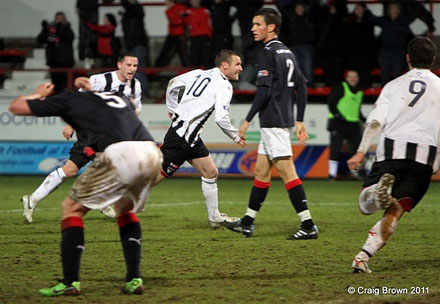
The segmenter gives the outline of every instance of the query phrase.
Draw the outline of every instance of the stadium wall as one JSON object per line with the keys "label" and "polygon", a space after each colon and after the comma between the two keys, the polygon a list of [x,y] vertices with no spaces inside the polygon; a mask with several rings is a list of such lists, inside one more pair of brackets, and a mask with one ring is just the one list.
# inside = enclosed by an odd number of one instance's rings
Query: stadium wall
{"label": "stadium wall", "polygon": [[[8,112],[9,99],[0,99],[0,174],[46,174],[62,164],[69,156],[69,151],[74,142],[64,140],[62,133],[65,124],[60,118],[54,117],[43,118],[37,117],[15,116]],[[247,146],[245,150],[231,141],[216,125],[212,118],[206,124],[202,134],[202,138],[209,148],[221,175],[236,176],[251,176],[255,165],[257,145],[260,139],[258,119],[253,120],[247,134]],[[327,109],[325,105],[312,105],[308,106],[306,113],[306,122],[310,138],[308,146],[298,145],[294,135],[292,139],[295,162],[300,177],[313,178],[326,178],[328,174],[328,132],[326,131]],[[161,143],[170,123],[165,105],[146,105],[140,117],[158,143]],[[238,126],[246,115],[250,105],[231,105],[230,115],[233,125]],[[186,175],[195,173],[192,167],[186,164],[179,170],[179,174]],[[365,105],[363,111],[366,116],[372,105]]]}

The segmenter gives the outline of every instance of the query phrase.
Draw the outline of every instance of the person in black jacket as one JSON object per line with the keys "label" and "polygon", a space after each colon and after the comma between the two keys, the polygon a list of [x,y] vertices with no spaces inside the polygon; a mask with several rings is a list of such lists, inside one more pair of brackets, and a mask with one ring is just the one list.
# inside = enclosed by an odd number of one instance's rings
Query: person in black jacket
{"label": "person in black jacket", "polygon": [[[98,0],[77,0],[76,7],[79,19],[79,34],[78,53],[80,62],[85,65],[86,69],[90,67],[91,63],[97,55],[96,53],[97,47],[97,37],[96,33],[92,31],[88,28],[87,23],[88,22],[96,24],[98,21]],[[83,62],[87,59],[87,63]]]}
{"label": "person in black jacket", "polygon": [[387,6],[386,15],[381,17],[374,16],[369,10],[366,13],[367,18],[377,26],[381,27],[382,31],[380,36],[381,42],[381,47],[379,51],[379,63],[381,70],[381,82],[384,85],[391,80],[399,76],[405,67],[405,59],[407,38],[411,31],[409,26],[418,16],[422,8],[418,7],[409,14],[402,14],[401,5],[397,2],[390,2]]}
{"label": "person in black jacket", "polygon": [[137,0],[120,0],[125,12],[122,13],[122,29],[127,50],[128,50],[134,53],[138,59],[138,69],[136,73],[136,77],[141,82],[142,94],[145,96],[149,96],[149,84],[145,73],[142,69],[149,65],[149,42],[146,30],[144,24],[144,17],[145,15],[143,6],[138,3]]}
{"label": "person in black jacket", "polygon": [[[430,11],[425,7],[423,1],[415,0],[394,0],[401,5],[402,10],[402,14],[417,14],[417,16],[422,22],[426,24],[428,32],[435,32],[436,28],[435,27],[435,20],[432,15]],[[386,13],[387,8],[390,3],[384,2],[384,13]],[[414,38],[414,34],[412,32],[407,40]]]}
{"label": "person in black jacket", "polygon": [[215,0],[209,7],[210,9],[213,28],[213,37],[212,41],[213,47],[213,53],[217,55],[219,51],[223,49],[232,49],[233,47],[232,24],[236,16],[230,16],[231,0]]}
{"label": "person in black jacket", "polygon": [[349,14],[345,20],[346,30],[346,42],[347,60],[346,64],[348,69],[358,71],[360,79],[360,87],[363,88],[371,87],[371,78],[370,74],[377,62],[377,43],[374,34],[374,24],[365,15],[366,7],[364,3],[360,4],[356,4],[353,11]]}
{"label": "person in black jacket", "polygon": [[[46,45],[46,64],[51,68],[66,68],[73,67],[74,63],[73,50],[73,46],[74,34],[66,17],[63,12],[56,12],[54,21],[50,24],[45,20],[42,21],[42,29],[37,38],[37,43]],[[67,76],[66,72],[50,72],[52,82],[55,86],[55,94],[67,87]]]}
{"label": "person in black jacket", "polygon": [[255,78],[256,71],[255,68],[258,53],[261,49],[261,44],[256,43],[253,39],[252,33],[248,30],[252,27],[252,20],[255,12],[264,5],[264,0],[233,0],[232,5],[236,7],[236,13],[237,19],[240,29],[241,42],[244,66],[244,70],[241,75],[238,85],[238,89],[255,89],[255,87],[251,84]]}
{"label": "person in black jacket", "polygon": [[319,11],[319,19],[317,27],[318,38],[316,46],[318,64],[324,68],[324,81],[327,86],[334,86],[343,80],[344,64],[345,56],[344,51],[344,46],[346,26],[344,23],[344,19],[347,14],[346,0],[331,0],[329,4],[321,7]]}
{"label": "person in black jacket", "polygon": [[314,25],[311,21],[308,13],[308,9],[303,2],[298,2],[294,7],[294,13],[290,19],[289,26],[290,40],[288,45],[295,55],[298,62],[299,66],[308,80],[307,86],[314,87],[313,72],[313,60],[314,52],[315,32]]}

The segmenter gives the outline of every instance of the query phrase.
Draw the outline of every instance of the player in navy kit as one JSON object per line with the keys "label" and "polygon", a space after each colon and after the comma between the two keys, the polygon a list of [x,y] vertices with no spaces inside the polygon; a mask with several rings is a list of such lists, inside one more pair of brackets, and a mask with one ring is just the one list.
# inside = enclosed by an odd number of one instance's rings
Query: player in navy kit
{"label": "player in navy kit", "polygon": [[[82,91],[90,91],[111,92],[126,96],[132,102],[136,112],[139,116],[142,108],[141,97],[141,89],[140,82],[134,78],[138,64],[138,59],[134,54],[128,53],[123,53],[118,60],[118,69],[114,71],[100,74],[92,75],[89,80],[85,77],[80,77],[75,80],[75,86]],[[70,150],[70,157],[63,166],[56,169],[49,174],[40,185],[31,195],[23,195],[22,200],[24,211],[23,216],[28,223],[32,223],[33,219],[33,214],[38,203],[60,186],[67,178],[77,175],[78,171],[93,159],[95,152],[102,152],[90,149],[88,141],[90,135],[83,131],[81,132],[76,132],[77,141]],[[68,140],[72,138],[74,131],[71,125],[66,125],[62,133],[64,137]],[[108,207],[100,212],[109,217],[116,217],[112,207]]]}
{"label": "player in navy kit", "polygon": [[[273,166],[277,169],[284,183],[290,199],[301,221],[301,228],[294,234],[287,239],[291,240],[314,239],[318,238],[319,232],[311,217],[302,183],[298,176],[293,162],[290,138],[295,125],[296,135],[300,143],[304,143],[308,138],[303,121],[305,107],[307,102],[306,81],[300,70],[292,53],[278,38],[281,22],[281,18],[275,10],[268,8],[262,8],[255,13],[251,30],[255,41],[260,41],[264,43],[264,48],[259,54],[257,60],[257,91],[250,110],[246,118],[239,129],[239,136],[245,139],[245,133],[255,115],[259,113],[261,136],[255,170],[254,184],[251,191],[247,212],[241,220],[231,223],[226,223],[225,226],[236,232],[240,232],[247,237],[253,236],[254,227],[253,222],[264,201],[270,187],[271,175],[271,170]],[[294,91],[296,91],[296,103],[297,107],[296,122],[294,116]]]}
{"label": "player in navy kit", "polygon": [[127,294],[141,293],[143,289],[139,265],[141,248],[141,229],[139,221],[135,213],[142,210],[150,189],[158,177],[163,156],[149,133],[137,117],[130,101],[126,98],[111,93],[83,92],[67,92],[48,97],[53,88],[53,84],[45,83],[39,86],[32,95],[17,97],[11,104],[9,109],[14,115],[58,116],[73,127],[76,132],[84,132],[89,135],[88,142],[92,150],[105,152],[98,154],[94,161],[77,180],[69,194],[62,203],[62,229],[61,256],[64,276],[61,282],[52,287],[41,289],[39,293],[45,296],[76,295],[80,292],[79,272],[81,255],[84,248],[84,228],[82,218],[90,209],[102,209],[114,204],[117,217],[121,242],[127,267],[126,284],[123,290]]}

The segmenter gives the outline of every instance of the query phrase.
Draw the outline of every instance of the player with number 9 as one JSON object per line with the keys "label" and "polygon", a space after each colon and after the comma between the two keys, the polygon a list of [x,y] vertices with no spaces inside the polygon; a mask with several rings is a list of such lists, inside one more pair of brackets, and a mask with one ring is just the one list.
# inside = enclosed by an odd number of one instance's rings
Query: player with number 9
{"label": "player with number 9", "polygon": [[369,260],[376,252],[384,246],[389,238],[394,232],[398,222],[405,212],[410,212],[420,201],[428,189],[431,179],[431,174],[438,169],[440,138],[440,79],[429,70],[434,62],[437,46],[428,38],[419,36],[410,41],[406,58],[410,71],[386,84],[376,102],[372,111],[368,117],[367,124],[363,137],[356,154],[348,160],[348,167],[355,170],[359,168],[374,138],[381,133],[376,151],[376,161],[373,165],[370,173],[366,178],[359,199],[359,207],[362,214],[371,214],[380,209],[385,209],[383,217],[370,229],[368,237],[361,250],[355,257],[352,264],[353,271],[367,273],[371,272],[368,266]]}

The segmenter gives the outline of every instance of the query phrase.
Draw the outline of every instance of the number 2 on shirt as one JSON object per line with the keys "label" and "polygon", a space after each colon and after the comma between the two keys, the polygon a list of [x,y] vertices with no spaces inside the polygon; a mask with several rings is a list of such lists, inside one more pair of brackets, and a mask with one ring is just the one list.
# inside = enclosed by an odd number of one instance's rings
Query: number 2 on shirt
{"label": "number 2 on shirt", "polygon": [[287,80],[287,86],[290,87],[294,87],[294,82],[292,81],[291,80],[294,70],[294,64],[293,60],[289,59],[286,59],[286,64],[289,70],[288,69]]}

